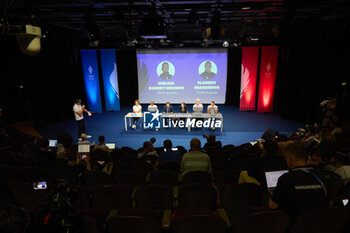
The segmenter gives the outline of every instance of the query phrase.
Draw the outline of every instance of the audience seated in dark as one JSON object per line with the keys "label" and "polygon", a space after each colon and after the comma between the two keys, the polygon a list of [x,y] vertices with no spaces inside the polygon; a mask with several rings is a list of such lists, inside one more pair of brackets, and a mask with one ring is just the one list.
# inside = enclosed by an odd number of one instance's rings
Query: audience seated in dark
{"label": "audience seated in dark", "polygon": [[325,185],[325,178],[321,170],[306,165],[307,156],[305,147],[301,142],[296,142],[289,145],[285,148],[285,155],[288,166],[291,170],[289,173],[285,173],[279,178],[276,189],[274,191],[269,201],[269,206],[271,209],[275,209],[279,208],[287,213],[293,221],[298,216],[304,212],[311,209],[325,207],[329,204],[330,198],[328,194],[329,190]]}
{"label": "audience seated in dark", "polygon": [[11,204],[7,204],[9,205],[1,206],[0,209],[0,232],[5,233],[23,233],[28,232],[29,228],[30,218],[28,212],[24,209]]}
{"label": "audience seated in dark", "polygon": [[284,157],[280,156],[277,155],[278,149],[277,143],[269,140],[270,141],[265,141],[262,149],[261,156],[261,157],[255,160],[252,166],[248,171],[248,175],[254,178],[258,181],[259,181],[262,187],[266,187],[265,171],[283,169],[287,168],[287,165],[285,160]]}
{"label": "audience seated in dark", "polygon": [[222,146],[222,145],[221,141],[216,141],[216,137],[215,134],[210,134],[209,136],[204,134],[203,136],[207,139],[207,141],[204,146],[203,148],[205,151],[209,153],[212,152],[221,150]]}
{"label": "audience seated in dark", "polygon": [[158,157],[159,162],[173,162],[180,163],[182,158],[181,152],[176,148],[176,150],[173,150],[172,143],[172,141],[168,139],[169,140],[164,140],[163,144],[164,148],[164,152],[163,150],[159,155],[159,159]]}
{"label": "audience seated in dark", "polygon": [[73,143],[74,139],[73,138],[70,134],[66,132],[62,132],[59,136],[58,134],[57,143],[58,141],[58,147],[63,146],[63,151],[58,151],[56,155],[56,158],[59,159],[71,160],[70,158],[76,159],[75,158],[75,154],[72,148]]}
{"label": "audience seated in dark", "polygon": [[137,158],[140,159],[146,156],[154,156],[158,157],[158,155],[154,148],[152,143],[148,141],[146,141],[143,143],[143,147],[141,152],[137,154]]}
{"label": "audience seated in dark", "polygon": [[193,138],[190,143],[190,151],[184,154],[181,161],[181,171],[184,173],[191,171],[206,171],[211,172],[212,170],[211,162],[209,157],[208,154],[202,152],[201,149],[201,143],[199,139],[195,138]]}
{"label": "audience seated in dark", "polygon": [[105,136],[101,135],[101,137],[100,135],[98,139],[99,143],[99,144],[94,146],[94,150],[100,149],[101,150],[105,150],[103,151],[109,152],[111,151],[108,146],[105,145]]}

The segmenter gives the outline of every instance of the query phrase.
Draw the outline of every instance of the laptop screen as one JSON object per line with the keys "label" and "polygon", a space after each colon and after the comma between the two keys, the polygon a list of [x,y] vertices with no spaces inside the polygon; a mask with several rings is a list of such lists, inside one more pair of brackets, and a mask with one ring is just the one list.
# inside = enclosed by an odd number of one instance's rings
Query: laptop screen
{"label": "laptop screen", "polygon": [[90,151],[90,143],[88,142],[81,142],[83,143],[79,143],[78,146],[78,153],[89,153]]}
{"label": "laptop screen", "polygon": [[49,140],[49,147],[57,147],[57,140]]}
{"label": "laptop screen", "polygon": [[106,146],[110,149],[115,149],[115,143],[106,143]]}
{"label": "laptop screen", "polygon": [[267,188],[275,188],[277,185],[278,180],[280,176],[288,172],[288,170],[281,170],[277,171],[269,171],[265,172],[266,181],[267,185]]}

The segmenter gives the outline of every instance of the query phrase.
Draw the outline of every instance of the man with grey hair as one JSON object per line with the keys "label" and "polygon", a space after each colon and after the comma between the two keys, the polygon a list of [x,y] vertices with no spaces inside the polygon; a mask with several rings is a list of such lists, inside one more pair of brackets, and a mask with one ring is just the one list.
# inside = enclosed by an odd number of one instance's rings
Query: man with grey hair
{"label": "man with grey hair", "polygon": [[209,157],[208,154],[202,152],[201,147],[201,143],[199,139],[197,138],[193,138],[190,143],[190,150],[189,152],[184,154],[181,161],[181,170],[183,174],[184,174],[190,171],[204,171],[211,172],[212,168],[211,166],[211,162]]}
{"label": "man with grey hair", "polygon": [[202,113],[203,111],[203,106],[200,102],[200,99],[197,98],[195,104],[193,106],[193,112],[198,113]]}

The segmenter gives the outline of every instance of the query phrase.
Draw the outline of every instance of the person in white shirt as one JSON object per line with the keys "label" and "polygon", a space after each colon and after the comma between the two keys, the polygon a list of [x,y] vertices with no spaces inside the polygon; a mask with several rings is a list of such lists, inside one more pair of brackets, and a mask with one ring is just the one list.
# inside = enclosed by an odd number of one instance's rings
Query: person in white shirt
{"label": "person in white shirt", "polygon": [[[86,134],[85,126],[84,122],[84,118],[83,113],[86,112],[90,115],[91,113],[84,107],[86,106],[81,104],[81,99],[77,99],[75,102],[74,107],[73,105],[73,110],[78,127],[78,138],[81,138],[81,136],[84,132]],[[87,135],[87,138],[91,138],[91,136],[89,135]]]}
{"label": "person in white shirt", "polygon": [[[218,112],[218,108],[215,104],[215,101],[211,101],[210,105],[208,105],[207,109],[207,113],[210,114],[217,114]],[[211,121],[215,121],[215,118],[211,118]],[[211,127],[212,130],[215,130],[215,127]]]}
{"label": "person in white shirt", "polygon": [[208,105],[207,109],[207,113],[210,114],[217,114],[218,112],[218,108],[215,104],[215,101],[211,101],[211,103],[212,104]]}
{"label": "person in white shirt", "polygon": [[[202,113],[203,111],[203,105],[200,103],[200,99],[197,98],[195,104],[193,106],[193,113]],[[198,119],[198,117],[195,122],[196,122],[195,125],[196,125],[197,121],[202,121],[202,119]],[[197,128],[196,126],[194,127]]]}
{"label": "person in white shirt", "polygon": [[203,105],[200,103],[200,99],[196,99],[196,102],[193,106],[193,112],[198,113],[202,113],[203,111]]}
{"label": "person in white shirt", "polygon": [[155,106],[153,99],[151,102],[150,100],[150,105],[148,107],[148,111],[150,112],[154,112],[158,111],[158,108],[156,104]]}
{"label": "person in white shirt", "polygon": [[[139,100],[135,100],[134,104],[135,102],[135,105],[133,107],[133,113],[141,113],[142,111],[142,105],[141,107],[140,102]],[[136,129],[136,125],[138,121],[139,118],[138,117],[134,117],[133,119],[133,123],[132,128],[135,129]]]}

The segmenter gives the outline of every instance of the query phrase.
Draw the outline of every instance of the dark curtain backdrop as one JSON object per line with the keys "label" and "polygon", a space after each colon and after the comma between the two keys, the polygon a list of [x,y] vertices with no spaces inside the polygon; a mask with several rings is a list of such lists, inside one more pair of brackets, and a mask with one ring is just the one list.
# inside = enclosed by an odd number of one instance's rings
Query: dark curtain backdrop
{"label": "dark curtain backdrop", "polygon": [[338,97],[340,104],[346,108],[349,106],[348,97],[341,96],[340,91],[341,87],[340,83],[349,80],[350,48],[349,43],[345,35],[349,34],[350,29],[349,24],[344,23],[343,25],[327,23],[300,20],[292,22],[289,27],[290,31],[286,33],[288,36],[284,38],[280,49],[278,69],[277,73],[275,98],[274,102],[275,106],[274,111],[281,113],[283,117],[302,121],[306,123],[318,121],[320,112],[319,104],[325,97]]}
{"label": "dark curtain backdrop", "polygon": [[33,120],[36,125],[40,126],[68,119],[73,119],[72,109],[75,97],[85,99],[85,95],[82,71],[79,57],[76,57],[80,54],[74,52],[77,48],[74,40],[60,31],[56,31],[51,33],[47,38],[42,38],[41,51],[38,55],[34,56],[25,55],[20,52],[14,36],[4,36],[0,37],[0,45],[1,57],[0,74],[1,80],[0,91],[1,95],[0,106],[3,108],[5,121],[9,123],[22,120]]}

